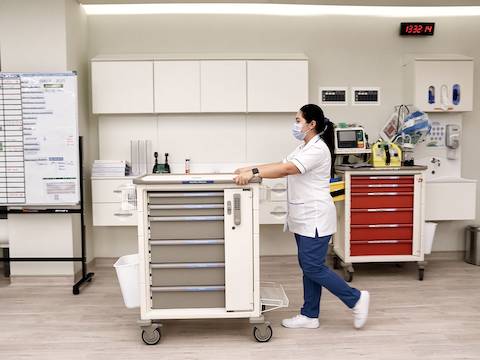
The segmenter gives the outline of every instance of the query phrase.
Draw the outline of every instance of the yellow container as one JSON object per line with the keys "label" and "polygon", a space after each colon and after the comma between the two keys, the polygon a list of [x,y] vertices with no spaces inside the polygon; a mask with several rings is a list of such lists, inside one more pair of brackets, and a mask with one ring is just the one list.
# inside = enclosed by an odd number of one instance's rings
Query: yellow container
{"label": "yellow container", "polygon": [[345,182],[343,181],[338,181],[330,183],[330,193],[334,201],[334,202],[338,202],[346,200],[345,199]]}

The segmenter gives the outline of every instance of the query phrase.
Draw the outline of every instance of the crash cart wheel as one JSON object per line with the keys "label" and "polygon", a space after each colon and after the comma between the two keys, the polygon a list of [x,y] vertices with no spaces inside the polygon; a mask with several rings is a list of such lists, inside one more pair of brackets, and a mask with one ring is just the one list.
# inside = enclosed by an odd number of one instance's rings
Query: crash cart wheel
{"label": "crash cart wheel", "polygon": [[253,329],[253,335],[255,339],[259,342],[267,342],[272,338],[273,332],[273,331],[270,325],[266,325],[268,326],[264,326],[260,327],[256,326]]}
{"label": "crash cart wheel", "polygon": [[143,330],[142,333],[142,339],[145,344],[150,345],[155,345],[159,342],[161,338],[161,334],[159,330],[160,329],[154,329],[153,331],[149,331]]}

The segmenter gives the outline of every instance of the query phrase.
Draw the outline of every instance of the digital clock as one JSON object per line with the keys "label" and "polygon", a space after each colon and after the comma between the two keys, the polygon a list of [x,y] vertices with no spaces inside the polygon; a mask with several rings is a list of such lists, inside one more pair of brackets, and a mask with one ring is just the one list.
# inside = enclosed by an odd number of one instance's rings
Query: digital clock
{"label": "digital clock", "polygon": [[400,28],[400,35],[407,36],[433,36],[434,34],[435,23],[417,22],[402,22]]}

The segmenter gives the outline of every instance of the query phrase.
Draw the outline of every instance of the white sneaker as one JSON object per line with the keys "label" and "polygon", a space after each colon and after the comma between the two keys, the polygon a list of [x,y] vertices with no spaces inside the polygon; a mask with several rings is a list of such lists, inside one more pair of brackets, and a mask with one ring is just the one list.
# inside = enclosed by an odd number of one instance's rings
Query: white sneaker
{"label": "white sneaker", "polygon": [[358,329],[362,328],[366,323],[368,318],[369,307],[370,295],[368,291],[361,291],[361,294],[359,299],[353,309],[354,319],[354,326],[357,330]]}
{"label": "white sneaker", "polygon": [[286,327],[287,328],[307,328],[311,329],[318,328],[319,326],[319,322],[318,318],[310,318],[300,314],[291,318],[282,320],[282,326]]}

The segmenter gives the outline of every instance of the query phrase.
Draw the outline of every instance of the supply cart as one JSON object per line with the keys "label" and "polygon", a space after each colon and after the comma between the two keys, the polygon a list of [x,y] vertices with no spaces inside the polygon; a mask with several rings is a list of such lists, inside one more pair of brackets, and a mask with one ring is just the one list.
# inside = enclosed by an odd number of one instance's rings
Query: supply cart
{"label": "supply cart", "polygon": [[425,166],[408,166],[384,168],[353,168],[346,166],[336,166],[336,173],[342,177],[345,183],[345,201],[336,203],[337,207],[338,231],[333,238],[333,268],[343,267],[346,281],[350,282],[353,278],[353,263],[384,262],[417,262],[419,280],[423,280],[425,267],[423,235],[425,218]]}
{"label": "supply cart", "polygon": [[161,319],[203,319],[248,318],[253,326],[253,337],[260,342],[268,342],[273,334],[271,324],[264,319],[263,312],[288,306],[288,299],[281,285],[272,283],[260,284],[259,244],[259,183],[255,182],[241,187],[233,182],[235,174],[170,175],[157,174],[143,176],[134,180],[137,196],[139,265],[140,273],[140,317],[139,324],[142,330],[142,340],[150,346],[159,342],[161,337]]}

